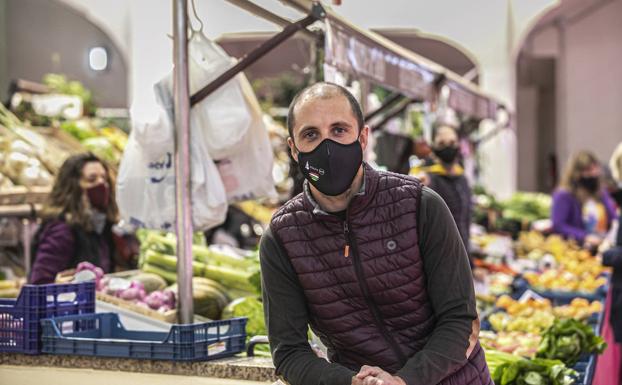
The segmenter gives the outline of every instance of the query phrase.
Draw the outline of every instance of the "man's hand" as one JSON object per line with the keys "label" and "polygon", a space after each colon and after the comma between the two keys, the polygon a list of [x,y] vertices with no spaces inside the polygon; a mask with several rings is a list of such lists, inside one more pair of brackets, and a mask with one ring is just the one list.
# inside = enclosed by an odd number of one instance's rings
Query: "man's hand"
{"label": "man's hand", "polygon": [[401,378],[390,374],[377,367],[363,366],[358,374],[354,376],[352,381],[352,385],[406,385],[405,381]]}

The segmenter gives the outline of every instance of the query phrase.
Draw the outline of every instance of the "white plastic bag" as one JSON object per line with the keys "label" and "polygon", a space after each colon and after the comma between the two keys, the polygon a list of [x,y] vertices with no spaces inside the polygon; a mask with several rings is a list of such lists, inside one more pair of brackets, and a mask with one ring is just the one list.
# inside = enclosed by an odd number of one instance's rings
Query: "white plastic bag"
{"label": "white plastic bag", "polygon": [[[161,106],[154,103],[154,107],[151,109],[149,118],[146,117],[144,112],[137,114],[132,113],[132,126],[131,135],[134,139],[141,147],[146,154],[149,154],[156,158],[170,149],[174,134],[174,130],[173,123],[170,118],[169,113]],[[140,117],[136,115],[144,115]]]}
{"label": "white plastic bag", "polygon": [[[120,164],[117,186],[117,201],[124,221],[134,226],[155,229],[170,230],[174,228],[176,204],[175,189],[174,146],[171,97],[162,86],[156,86],[162,111],[158,114],[159,118],[153,122],[141,125],[139,130],[132,130]],[[217,169],[204,145],[203,131],[190,128],[192,221],[195,230],[203,230],[211,228],[224,222],[228,206],[223,184]]]}
{"label": "white plastic bag", "polygon": [[252,123],[243,141],[239,146],[237,152],[230,156],[215,160],[227,194],[227,198],[230,203],[266,197],[276,197],[273,175],[273,152],[268,133],[259,104],[248,81],[244,77],[241,82],[242,87],[246,101],[252,112]]}
{"label": "white plastic bag", "polygon": [[[240,150],[240,145],[244,140],[251,124],[252,113],[244,97],[240,83],[245,75],[239,74],[207,97],[192,107],[190,115],[190,124],[192,128],[202,130],[204,135],[206,149],[214,159],[221,159],[234,154]],[[189,42],[188,48],[189,52],[188,62],[189,70],[189,86],[191,95],[196,93],[232,66],[234,62],[218,45],[208,39],[201,33],[195,32]],[[159,84],[166,87],[169,93],[173,93],[173,75],[172,73]]]}

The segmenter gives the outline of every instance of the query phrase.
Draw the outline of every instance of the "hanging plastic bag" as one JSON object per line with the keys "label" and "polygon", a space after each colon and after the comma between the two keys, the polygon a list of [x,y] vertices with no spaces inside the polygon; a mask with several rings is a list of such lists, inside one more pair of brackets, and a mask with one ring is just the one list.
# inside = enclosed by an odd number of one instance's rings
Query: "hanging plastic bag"
{"label": "hanging plastic bag", "polygon": [[138,144],[142,147],[144,151],[157,157],[169,150],[174,136],[174,127],[169,115],[166,110],[154,102],[153,106],[140,112],[131,112],[132,129],[131,132]]}
{"label": "hanging plastic bag", "polygon": [[[124,221],[134,226],[171,231],[175,225],[176,198],[175,191],[174,145],[172,117],[172,97],[161,83],[156,88],[162,112],[158,114],[159,120],[141,126],[141,130],[132,130],[120,164],[117,186],[117,201]],[[191,180],[192,222],[195,230],[206,230],[224,222],[228,206],[223,184],[217,169],[206,148],[202,131],[191,127],[190,134],[191,168]],[[159,148],[155,151],[149,144],[149,137],[158,137]]]}
{"label": "hanging plastic bag", "polygon": [[[240,83],[244,75],[240,74],[223,85],[207,97],[193,106],[190,115],[190,124],[192,128],[203,130],[204,144],[213,159],[221,159],[234,154],[240,150],[240,145],[244,140],[251,124],[252,112],[245,100]],[[189,41],[188,48],[189,86],[191,95],[196,93],[228,69],[234,64],[234,60],[230,57],[215,43],[206,38],[201,32],[195,32]],[[168,93],[173,94],[173,75],[169,74],[160,84],[168,88]]]}
{"label": "hanging plastic bag", "polygon": [[[176,198],[175,191],[175,173],[172,148],[164,153],[159,159],[146,154],[136,140],[135,135],[131,134],[120,165],[117,187],[117,201],[124,220],[134,226],[171,231],[174,227],[175,221]],[[200,146],[193,145],[191,158],[192,168],[191,186],[192,216],[194,230],[205,230],[221,224],[225,219],[227,208],[226,195],[218,171],[206,152],[202,153]]]}
{"label": "hanging plastic bag", "polygon": [[230,203],[266,197],[271,198],[277,195],[274,185],[273,174],[273,152],[270,140],[259,104],[247,79],[243,77],[240,82],[246,102],[252,112],[252,123],[246,136],[235,154],[221,159],[215,158],[217,166],[226,190],[228,200]]}

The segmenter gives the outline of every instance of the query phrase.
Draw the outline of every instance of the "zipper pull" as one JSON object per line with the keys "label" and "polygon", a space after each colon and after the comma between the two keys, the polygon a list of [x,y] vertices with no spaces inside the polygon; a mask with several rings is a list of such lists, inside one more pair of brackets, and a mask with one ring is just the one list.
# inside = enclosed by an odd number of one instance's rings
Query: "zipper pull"
{"label": "zipper pull", "polygon": [[349,256],[350,249],[349,240],[349,230],[347,221],[344,221],[344,233],[346,242],[344,250],[344,257],[348,258]]}

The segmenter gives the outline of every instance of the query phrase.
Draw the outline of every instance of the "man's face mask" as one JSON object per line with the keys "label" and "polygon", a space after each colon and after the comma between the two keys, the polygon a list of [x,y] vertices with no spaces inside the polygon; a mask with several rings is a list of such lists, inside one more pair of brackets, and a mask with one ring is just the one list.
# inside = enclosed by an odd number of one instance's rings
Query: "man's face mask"
{"label": "man's face mask", "polygon": [[445,164],[452,164],[456,159],[458,155],[459,151],[458,146],[444,146],[442,147],[438,147],[433,150],[434,154]]}
{"label": "man's face mask", "polygon": [[298,151],[298,165],[300,170],[307,180],[323,194],[329,196],[337,196],[346,192],[351,185],[362,163],[363,153],[361,145],[358,139],[352,143],[345,145],[330,139],[325,139],[313,150],[309,152],[304,152]]}

